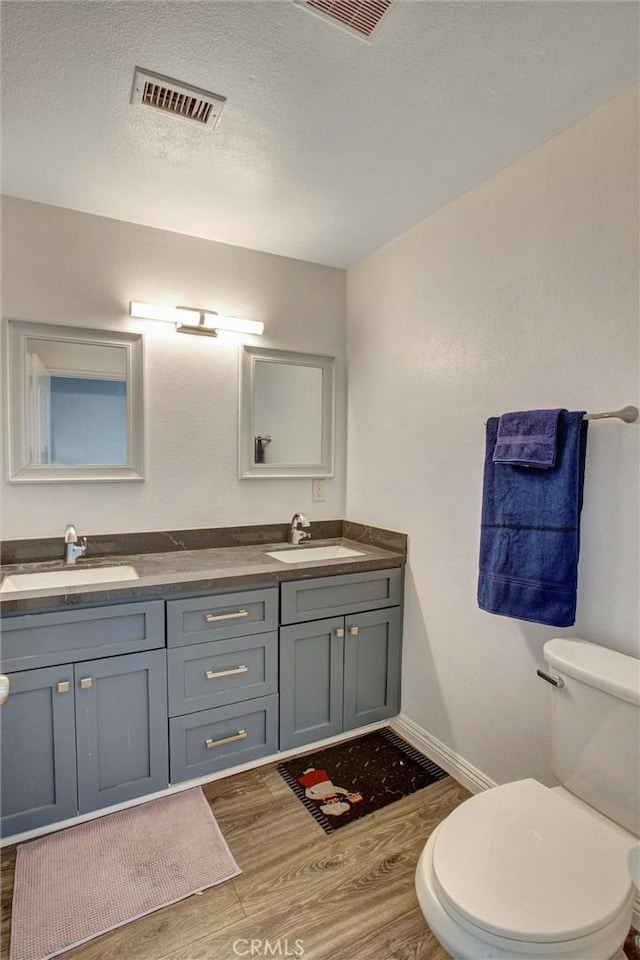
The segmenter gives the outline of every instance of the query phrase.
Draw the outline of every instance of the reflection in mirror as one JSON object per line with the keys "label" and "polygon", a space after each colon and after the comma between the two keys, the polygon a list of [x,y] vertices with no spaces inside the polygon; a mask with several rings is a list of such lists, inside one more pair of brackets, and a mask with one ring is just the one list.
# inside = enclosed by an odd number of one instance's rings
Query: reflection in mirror
{"label": "reflection in mirror", "polygon": [[[302,464],[320,463],[322,455],[322,368],[282,363],[277,364],[257,358],[254,370],[254,426],[259,440],[264,433],[256,462]],[[264,439],[268,439],[268,447],[264,446]]]}
{"label": "reflection in mirror", "polygon": [[28,388],[32,412],[28,419],[29,436],[28,451],[28,464],[100,464],[123,465],[127,463],[127,350],[123,347],[27,338]]}
{"label": "reflection in mirror", "polygon": [[263,477],[330,476],[333,472],[333,358],[250,347],[244,347],[241,359],[240,425],[240,477]]}
{"label": "reflection in mirror", "polygon": [[11,479],[15,481],[142,479],[142,364],[140,335],[135,335],[8,321],[8,397]]}

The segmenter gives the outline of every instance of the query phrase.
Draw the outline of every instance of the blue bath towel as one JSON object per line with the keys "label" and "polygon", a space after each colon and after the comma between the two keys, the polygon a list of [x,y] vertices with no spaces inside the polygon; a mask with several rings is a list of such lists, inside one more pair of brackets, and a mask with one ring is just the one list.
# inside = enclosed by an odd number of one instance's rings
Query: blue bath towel
{"label": "blue bath towel", "polygon": [[499,462],[524,465],[541,469],[551,468],[555,465],[556,457],[558,417],[560,413],[560,409],[544,409],[506,413],[499,418],[497,437],[492,459],[495,463]]}
{"label": "blue bath towel", "polygon": [[492,613],[555,626],[570,626],[575,622],[580,515],[582,504],[587,431],[588,423],[583,420],[583,413],[561,410],[558,419],[556,464],[550,469],[540,469],[493,462],[493,452],[497,441],[498,418],[490,418],[487,424],[478,591],[478,603],[481,609]]}

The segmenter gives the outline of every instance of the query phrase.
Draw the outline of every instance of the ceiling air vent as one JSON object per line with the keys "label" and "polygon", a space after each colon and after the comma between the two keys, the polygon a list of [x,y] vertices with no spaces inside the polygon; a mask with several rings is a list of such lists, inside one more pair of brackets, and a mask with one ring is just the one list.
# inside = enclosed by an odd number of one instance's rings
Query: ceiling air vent
{"label": "ceiling air vent", "polygon": [[130,103],[152,107],[177,117],[211,128],[215,127],[221,113],[226,98],[179,81],[136,67]]}
{"label": "ceiling air vent", "polygon": [[319,15],[362,37],[370,37],[391,4],[392,0],[293,0],[299,5],[310,11]]}

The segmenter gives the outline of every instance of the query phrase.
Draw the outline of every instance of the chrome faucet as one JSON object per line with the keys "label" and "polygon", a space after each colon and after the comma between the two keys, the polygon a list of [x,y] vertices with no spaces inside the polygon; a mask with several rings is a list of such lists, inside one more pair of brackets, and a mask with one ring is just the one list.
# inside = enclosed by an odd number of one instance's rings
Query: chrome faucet
{"label": "chrome faucet", "polygon": [[81,543],[78,543],[78,537],[74,524],[68,524],[66,528],[64,537],[65,549],[65,563],[71,565],[76,563],[77,559],[83,555],[87,548],[87,538],[83,538]]}
{"label": "chrome faucet", "polygon": [[306,515],[299,513],[295,513],[291,521],[288,538],[288,542],[294,545],[298,545],[304,541],[311,538],[311,533],[303,531],[300,527],[310,527],[311,523]]}

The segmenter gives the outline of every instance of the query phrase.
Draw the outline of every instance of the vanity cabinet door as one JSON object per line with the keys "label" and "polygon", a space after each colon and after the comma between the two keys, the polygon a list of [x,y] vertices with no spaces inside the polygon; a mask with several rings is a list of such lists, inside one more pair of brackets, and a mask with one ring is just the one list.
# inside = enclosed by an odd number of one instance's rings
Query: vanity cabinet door
{"label": "vanity cabinet door", "polygon": [[142,653],[96,660],[75,664],[75,684],[78,784],[78,805],[81,814],[159,791],[168,786],[167,704],[166,657],[164,649]]}
{"label": "vanity cabinet door", "polygon": [[344,617],[336,617],[280,628],[280,744],[283,751],[341,733],[342,729],[344,629]]}
{"label": "vanity cabinet door", "polygon": [[13,673],[9,675],[10,691],[7,701],[0,708],[1,775],[0,784],[0,808],[2,812],[2,836],[8,836],[63,820],[77,815],[75,727],[73,680],[73,668],[61,666]]}
{"label": "vanity cabinet door", "polygon": [[344,729],[348,730],[394,716],[399,712],[401,647],[401,618],[399,607],[345,617],[344,682]]}

